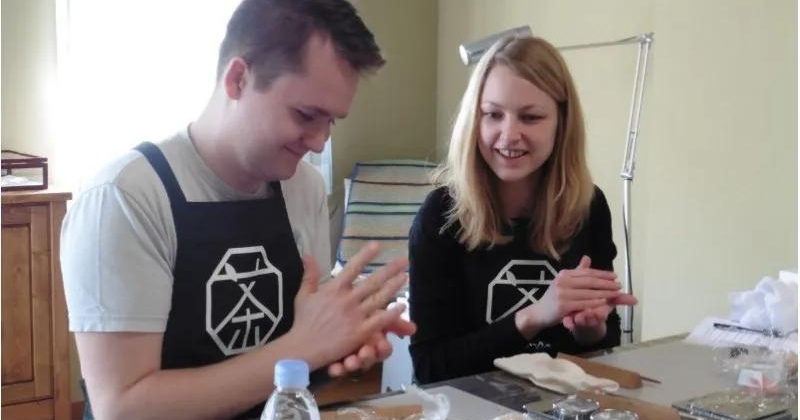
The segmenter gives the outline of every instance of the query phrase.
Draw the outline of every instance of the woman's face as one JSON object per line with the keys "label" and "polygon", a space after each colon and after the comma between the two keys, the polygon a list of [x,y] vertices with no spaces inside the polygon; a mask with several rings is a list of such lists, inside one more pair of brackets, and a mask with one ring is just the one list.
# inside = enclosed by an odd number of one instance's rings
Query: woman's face
{"label": "woman's face", "polygon": [[482,157],[504,186],[517,185],[524,188],[531,187],[536,178],[537,172],[551,155],[554,145],[559,116],[556,101],[532,83],[516,75],[511,69],[504,65],[496,65],[487,75],[480,102],[480,130],[479,149]]}

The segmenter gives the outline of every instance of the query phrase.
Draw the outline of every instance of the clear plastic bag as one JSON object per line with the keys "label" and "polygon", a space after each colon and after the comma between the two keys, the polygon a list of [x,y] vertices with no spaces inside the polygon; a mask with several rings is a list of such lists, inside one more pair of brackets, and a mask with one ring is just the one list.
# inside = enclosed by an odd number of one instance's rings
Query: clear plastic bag
{"label": "clear plastic bag", "polygon": [[414,385],[403,385],[403,389],[406,393],[414,396],[422,401],[423,412],[422,415],[412,420],[446,420],[450,410],[450,402],[446,395],[440,394],[431,394],[421,389]]}
{"label": "clear plastic bag", "polygon": [[405,392],[419,402],[422,407],[422,413],[413,414],[408,416],[403,416],[392,417],[379,413],[380,408],[360,407],[349,407],[341,408],[336,411],[337,418],[349,420],[446,420],[450,410],[450,403],[448,397],[442,394],[431,394],[413,385],[404,385],[403,388]]}
{"label": "clear plastic bag", "polygon": [[740,384],[738,385],[754,388],[762,388],[766,390],[781,387],[797,375],[797,356],[790,352],[775,351],[765,347],[751,346],[724,346],[713,349],[713,361],[718,373],[729,377],[735,382],[739,382],[742,370],[747,370],[760,373],[764,380],[755,382],[750,385]]}
{"label": "clear plastic bag", "polygon": [[[725,376],[730,385],[729,392],[716,395],[717,400],[728,398],[730,404],[736,405],[744,401],[752,402],[757,401],[772,404],[796,400],[797,394],[797,355],[791,352],[771,350],[767,347],[751,346],[733,346],[729,347],[719,347],[714,350],[714,364],[719,374]],[[714,403],[723,404],[719,400]]]}

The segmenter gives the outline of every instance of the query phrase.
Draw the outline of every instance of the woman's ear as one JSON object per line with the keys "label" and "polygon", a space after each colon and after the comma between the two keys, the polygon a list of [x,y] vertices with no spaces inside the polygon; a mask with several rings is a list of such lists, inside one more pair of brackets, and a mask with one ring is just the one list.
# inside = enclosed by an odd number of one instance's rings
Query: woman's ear
{"label": "woman's ear", "polygon": [[240,57],[233,57],[228,63],[222,77],[222,82],[227,98],[234,100],[238,100],[241,96],[247,82],[247,78],[248,64]]}

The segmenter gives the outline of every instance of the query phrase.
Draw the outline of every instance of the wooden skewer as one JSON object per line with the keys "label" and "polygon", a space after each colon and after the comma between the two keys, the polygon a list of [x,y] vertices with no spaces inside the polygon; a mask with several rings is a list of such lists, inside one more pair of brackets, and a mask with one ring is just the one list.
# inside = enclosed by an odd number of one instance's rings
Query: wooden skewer
{"label": "wooden skewer", "polygon": [[558,353],[557,357],[571,361],[581,367],[587,373],[594,376],[610,379],[615,381],[622,387],[628,389],[637,389],[642,387],[642,381],[645,380],[652,383],[662,383],[656,379],[643,377],[639,373],[598,362],[562,353]]}
{"label": "wooden skewer", "polygon": [[640,374],[640,378],[644,381],[650,382],[652,383],[661,384],[662,382],[653,378],[648,377],[641,375]]}

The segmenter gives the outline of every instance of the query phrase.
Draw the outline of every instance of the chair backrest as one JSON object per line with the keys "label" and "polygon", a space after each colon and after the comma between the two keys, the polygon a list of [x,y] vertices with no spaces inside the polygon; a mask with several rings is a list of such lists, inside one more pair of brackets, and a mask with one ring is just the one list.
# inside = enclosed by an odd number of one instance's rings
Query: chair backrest
{"label": "chair backrest", "polygon": [[346,264],[366,243],[373,240],[381,243],[382,252],[364,271],[370,272],[396,257],[408,255],[408,232],[418,210],[427,195],[433,188],[430,178],[431,171],[437,166],[432,162],[416,160],[379,160],[381,161],[359,162],[354,166],[347,195],[342,233],[337,252],[337,261],[342,265]]}

